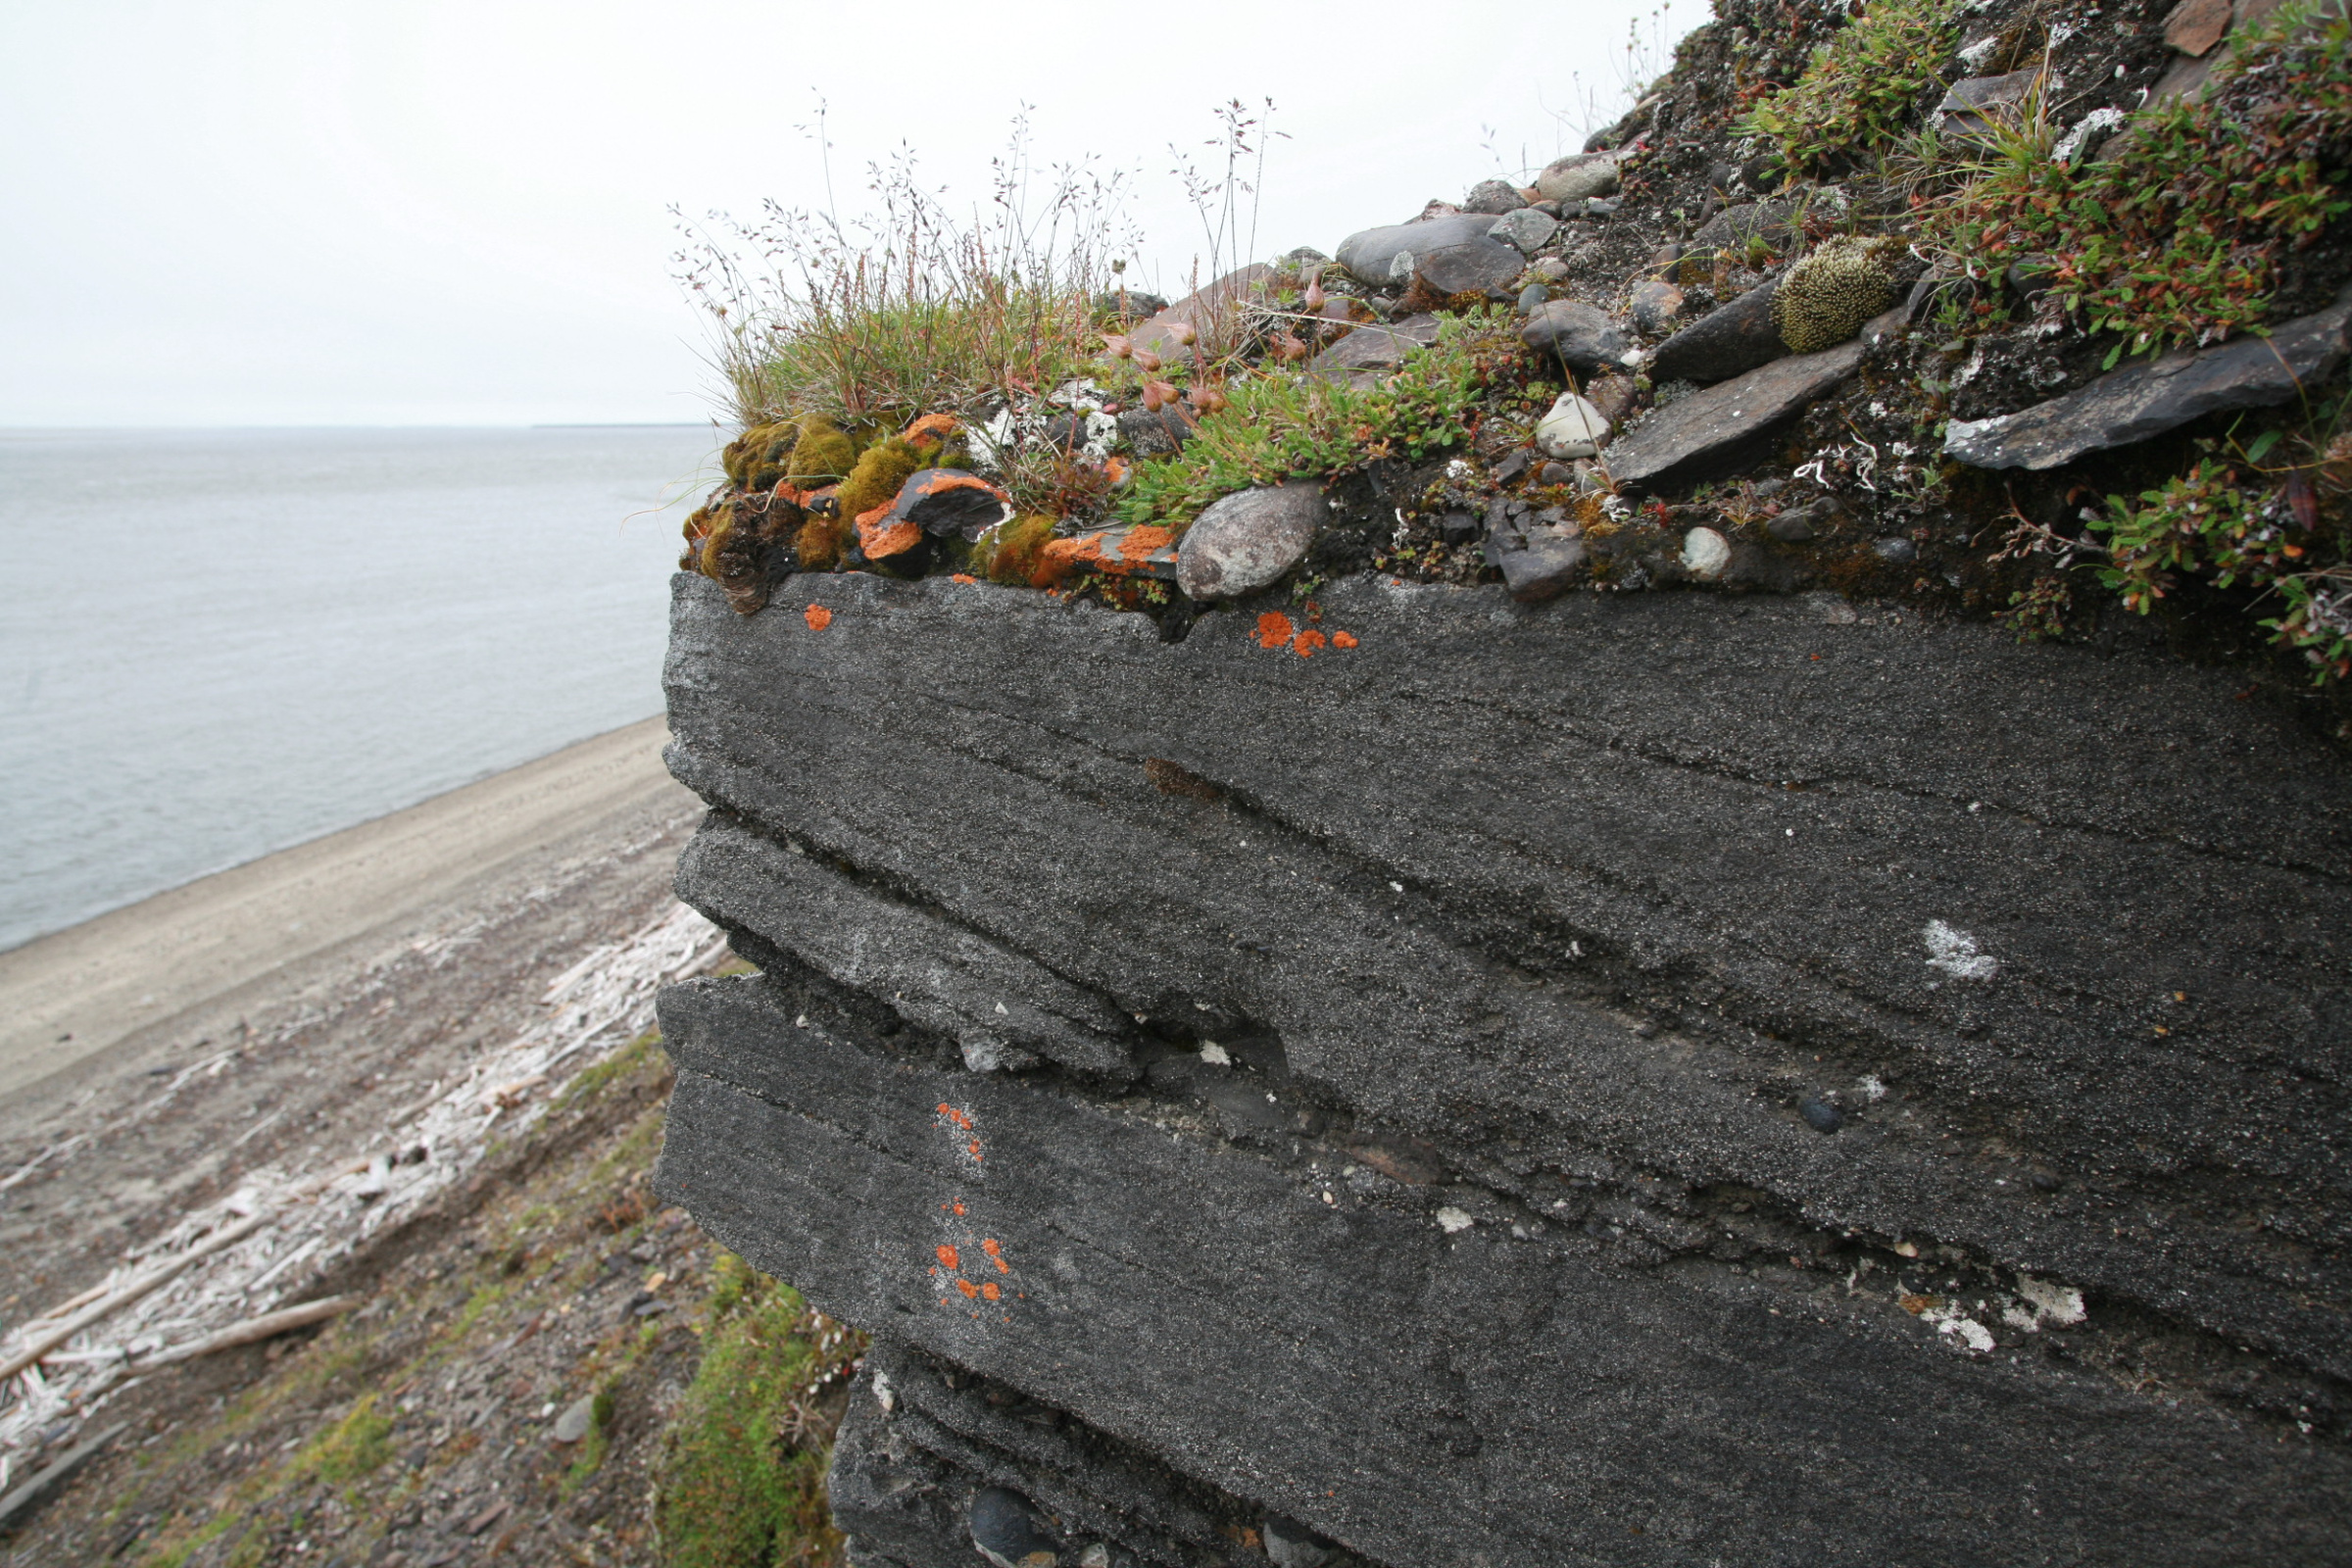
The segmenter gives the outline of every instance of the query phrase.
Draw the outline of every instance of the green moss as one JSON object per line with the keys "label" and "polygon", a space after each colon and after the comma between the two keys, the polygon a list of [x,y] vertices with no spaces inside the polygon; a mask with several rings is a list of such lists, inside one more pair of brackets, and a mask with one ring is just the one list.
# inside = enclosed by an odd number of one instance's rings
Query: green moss
{"label": "green moss", "polygon": [[371,1394],[359,1399],[341,1421],[308,1445],[296,1460],[295,1468],[332,1486],[346,1486],[373,1471],[390,1457],[389,1437],[393,1427],[391,1419],[375,1412],[375,1396]]}
{"label": "green moss", "polygon": [[928,453],[914,444],[894,436],[876,442],[861,454],[838,492],[836,507],[841,519],[852,522],[865,513],[893,501],[907,478],[920,469],[933,466],[936,449]]}
{"label": "green moss", "polygon": [[807,1403],[810,1389],[840,1372],[860,1348],[847,1331],[808,1311],[798,1294],[729,1259],[730,1275],[714,1293],[704,1357],[678,1410],[656,1467],[654,1514],[668,1568],[769,1568],[838,1559],[842,1539],[832,1526],[823,1487],[832,1420]]}
{"label": "green moss", "polygon": [[1967,0],[1874,0],[1865,14],[1845,25],[1816,50],[1796,84],[1761,97],[1734,128],[1739,134],[1768,136],[1776,145],[1784,168],[1791,174],[1807,173],[1837,156],[1879,151],[1894,143],[1929,87],[1938,82],[1954,45]]}
{"label": "green moss", "polygon": [[973,556],[974,572],[1000,583],[1016,586],[1031,586],[1039,570],[1045,546],[1054,537],[1055,521],[1049,515],[1029,514],[1005,522],[985,537]]}
{"label": "green moss", "polygon": [[830,420],[812,415],[799,422],[797,439],[792,449],[784,477],[796,488],[809,490],[838,481],[850,473],[857,460],[857,447],[851,437]]}
{"label": "green moss", "polygon": [[779,420],[751,427],[722,451],[722,466],[729,480],[742,488],[769,489],[783,473],[785,464],[801,437],[800,427],[791,421]]}
{"label": "green moss", "polygon": [[1888,263],[1897,246],[1889,240],[1840,236],[1825,243],[1789,268],[1770,301],[1774,324],[1792,353],[1816,353],[1846,341],[1892,303],[1894,284]]}
{"label": "green moss", "polygon": [[812,514],[804,522],[797,537],[796,548],[801,568],[805,571],[830,571],[838,565],[853,531],[850,523],[839,517]]}

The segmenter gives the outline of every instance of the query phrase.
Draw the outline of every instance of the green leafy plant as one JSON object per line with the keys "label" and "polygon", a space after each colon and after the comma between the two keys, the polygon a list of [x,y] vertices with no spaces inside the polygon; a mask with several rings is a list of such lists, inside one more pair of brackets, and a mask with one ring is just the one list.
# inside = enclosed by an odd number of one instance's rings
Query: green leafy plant
{"label": "green leafy plant", "polygon": [[[2272,430],[2238,456],[2202,458],[2190,471],[2132,500],[2111,496],[2106,516],[2091,525],[2107,535],[2109,560],[2099,576],[2134,612],[2146,614],[2186,576],[2200,577],[2223,589],[2243,585],[2275,595],[2281,612],[2260,622],[2278,644],[2301,652],[2319,685],[2352,676],[2352,438],[2339,437],[2318,463],[2266,471],[2257,466],[2277,448],[2281,433]],[[2305,436],[2296,445],[2317,445]]]}
{"label": "green leafy plant", "polygon": [[1938,81],[1956,39],[1966,0],[1879,0],[1816,49],[1796,84],[1762,94],[1734,126],[1736,133],[1771,139],[1788,173],[1803,174],[1841,155],[1873,152],[1895,143],[1925,90]]}
{"label": "green leafy plant", "polygon": [[1464,448],[1474,426],[1479,392],[1518,355],[1518,345],[1499,317],[1482,314],[1443,319],[1437,345],[1407,359],[1401,368],[1378,385],[1361,388],[1270,367],[1229,384],[1229,405],[1203,417],[1180,453],[1140,464],[1119,510],[1126,521],[1183,525],[1224,493],[1297,477],[1340,475],[1385,456],[1419,460],[1437,450]]}
{"label": "green leafy plant", "polygon": [[1997,279],[2021,261],[2044,270],[2047,308],[2074,312],[2087,329],[2121,334],[2109,367],[2124,353],[2218,341],[2265,320],[2287,254],[2312,243],[2352,206],[2344,188],[2352,156],[2352,23],[2343,11],[2290,5],[2242,37],[2203,94],[2152,107],[2129,120],[2112,157],[2081,164],[2055,158],[2052,129],[2037,101],[2014,119],[1996,120],[1976,157],[1957,167],[1958,189],[1914,194],[1924,240],[1976,279]]}

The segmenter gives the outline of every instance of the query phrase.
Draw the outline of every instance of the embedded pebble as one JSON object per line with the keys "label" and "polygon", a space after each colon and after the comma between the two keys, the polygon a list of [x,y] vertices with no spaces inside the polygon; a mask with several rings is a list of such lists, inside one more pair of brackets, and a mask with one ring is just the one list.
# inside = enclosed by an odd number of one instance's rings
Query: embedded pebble
{"label": "embedded pebble", "polygon": [[1549,457],[1561,461],[1593,457],[1607,438],[1609,426],[1606,416],[1589,400],[1575,393],[1561,393],[1535,431],[1536,445]]}
{"label": "embedded pebble", "polygon": [[1809,1098],[1801,1102],[1797,1108],[1800,1115],[1809,1126],[1819,1133],[1830,1134],[1838,1131],[1843,1119],[1838,1107],[1823,1099]]}
{"label": "embedded pebble", "polygon": [[567,1445],[579,1442],[586,1437],[593,1423],[595,1400],[593,1395],[579,1398],[568,1406],[557,1417],[552,1435],[555,1442]]}
{"label": "embedded pebble", "polygon": [[1723,574],[1731,562],[1731,551],[1729,543],[1722,534],[1711,528],[1702,526],[1692,528],[1686,534],[1683,549],[1683,563],[1686,569],[1693,576],[1703,580],[1714,580]]}

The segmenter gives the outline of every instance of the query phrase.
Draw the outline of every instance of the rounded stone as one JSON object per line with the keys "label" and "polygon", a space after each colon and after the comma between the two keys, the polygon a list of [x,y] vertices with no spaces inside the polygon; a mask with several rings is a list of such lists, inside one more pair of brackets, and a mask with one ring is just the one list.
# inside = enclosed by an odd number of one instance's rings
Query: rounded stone
{"label": "rounded stone", "polygon": [[1567,156],[1547,166],[1537,177],[1536,187],[1542,197],[1566,204],[1607,195],[1617,189],[1619,180],[1618,164],[1614,154],[1604,152]]}
{"label": "rounded stone", "polygon": [[973,1544],[981,1555],[998,1568],[1055,1568],[1060,1556],[1059,1544],[1040,1526],[1026,1498],[1004,1488],[990,1487],[981,1490],[974,1497],[968,1513],[968,1526]]}
{"label": "rounded stone", "polygon": [[1524,254],[1532,256],[1552,238],[1560,226],[1557,220],[1531,208],[1522,207],[1499,218],[1489,231],[1489,237],[1508,243]]}
{"label": "rounded stone", "polygon": [[1205,510],[1185,534],[1178,549],[1177,579],[1182,592],[1196,600],[1227,599],[1254,592],[1276,582],[1302,560],[1327,513],[1321,486],[1309,481],[1247,490],[1223,497]]}
{"label": "rounded stone", "polygon": [[1730,544],[1720,532],[1708,527],[1692,527],[1686,535],[1683,547],[1683,564],[1691,575],[1702,580],[1718,579],[1729,566],[1731,556]]}
{"label": "rounded stone", "polygon": [[1830,1134],[1838,1131],[1843,1119],[1837,1106],[1820,1098],[1809,1098],[1799,1104],[1798,1111],[1803,1120],[1816,1131],[1823,1134]]}
{"label": "rounded stone", "polygon": [[1593,457],[1607,437],[1609,425],[1605,415],[1590,401],[1574,392],[1560,395],[1535,430],[1536,445],[1550,458],[1563,461]]}
{"label": "rounded stone", "polygon": [[1872,551],[1883,561],[1889,564],[1898,566],[1909,564],[1917,558],[1917,548],[1911,540],[1899,537],[1884,537],[1873,542]]}

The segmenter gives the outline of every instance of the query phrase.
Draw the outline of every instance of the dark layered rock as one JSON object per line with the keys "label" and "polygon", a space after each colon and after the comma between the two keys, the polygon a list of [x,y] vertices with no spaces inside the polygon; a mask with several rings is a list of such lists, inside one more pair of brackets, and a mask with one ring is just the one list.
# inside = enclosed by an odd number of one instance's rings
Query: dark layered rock
{"label": "dark layered rock", "polygon": [[1768,280],[1714,310],[1667,339],[1650,357],[1646,368],[1654,383],[1687,380],[1703,385],[1728,380],[1788,355],[1790,351],[1775,319],[1772,304],[1778,280]]}
{"label": "dark layered rock", "polygon": [[1859,368],[1866,346],[1855,341],[1816,354],[1783,358],[1725,382],[1691,394],[1655,410],[1618,438],[1608,451],[1609,471],[1618,484],[1642,491],[1703,478],[1739,467],[1808,405],[1829,392]]}
{"label": "dark layered rock", "polygon": [[[1327,650],[1299,659],[1248,615],[1209,614],[1172,645],[1140,618],[1007,590],[856,577],[789,578],[769,613],[738,617],[709,581],[679,578],[668,670],[673,769],[713,806],[679,879],[762,972],[673,989],[662,1016],[679,1078],[659,1183],[723,1242],[878,1338],[834,1481],[857,1561],[918,1568],[970,1553],[973,1507],[994,1487],[1035,1505],[1067,1561],[1098,1544],[1143,1563],[1208,1564],[1252,1529],[1386,1565],[1862,1561],[2324,1562],[2339,1549],[2352,1462],[2293,1423],[2343,1398],[2352,1359],[2342,1074],[2351,1066],[2352,788],[2321,746],[2234,696],[2231,676],[2123,649],[2097,655],[1814,600],[1581,594],[1516,607],[1500,591],[1348,579],[1316,595]],[[2162,1382],[2117,1370],[2160,1353]]]}
{"label": "dark layered rock", "polygon": [[2201,351],[2180,351],[2115,370],[2072,394],[2014,413],[1974,421],[1953,421],[1946,431],[1945,452],[1978,467],[2048,469],[2092,452],[2149,439],[2210,413],[2282,404],[2328,380],[2352,351],[2352,298],[2330,308],[2279,325],[2266,337],[2251,337]]}

